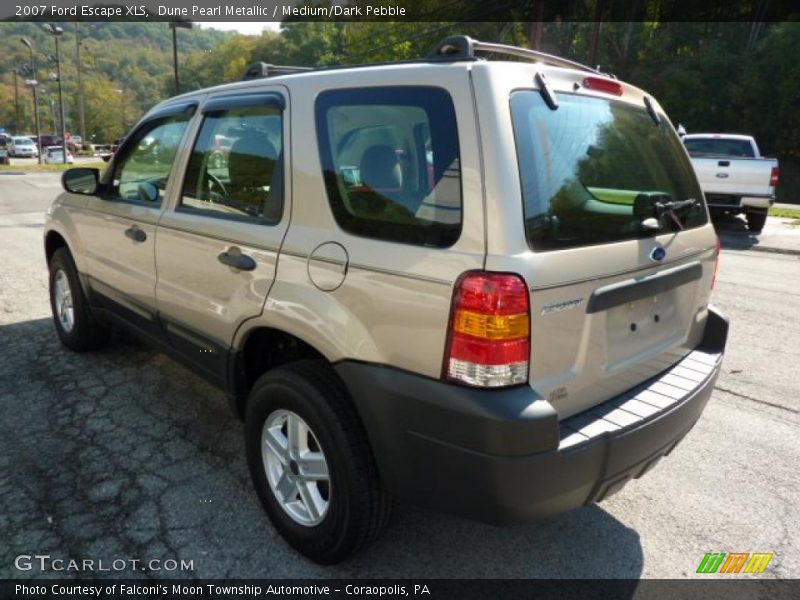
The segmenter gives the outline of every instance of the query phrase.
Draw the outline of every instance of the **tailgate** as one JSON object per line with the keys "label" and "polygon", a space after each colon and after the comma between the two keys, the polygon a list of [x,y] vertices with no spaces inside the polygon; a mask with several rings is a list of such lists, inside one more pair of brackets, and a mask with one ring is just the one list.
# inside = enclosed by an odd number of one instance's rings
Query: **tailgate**
{"label": "tailgate", "polygon": [[[618,274],[550,286],[533,286],[531,292],[531,332],[530,385],[556,408],[561,420],[620,394],[667,369],[692,351],[699,343],[704,329],[714,258],[713,249],[660,265],[636,269]],[[580,257],[553,257],[549,259],[565,268]],[[593,261],[584,248],[573,253],[586,255],[582,260]],[[624,248],[615,248],[613,254],[622,257],[626,252]],[[662,247],[654,241],[652,247]]]}
{"label": "tailgate", "polygon": [[[615,96],[594,92],[582,84],[584,74],[560,71],[547,74],[558,101],[557,108],[532,84],[535,67],[507,66],[494,82],[493,97],[477,88],[480,114],[491,115],[490,106],[510,105],[510,143],[499,145],[486,154],[488,249],[486,269],[522,274],[530,291],[530,339],[529,386],[553,405],[562,420],[625,392],[669,368],[691,352],[702,338],[716,257],[715,237],[692,165],[678,137],[656,103],[633,88],[611,81],[606,84],[620,87]],[[490,122],[491,130],[507,136],[504,122]],[[510,174],[509,164],[519,169]]]}
{"label": "tailgate", "polygon": [[777,162],[773,159],[747,158],[691,158],[692,162],[704,193],[724,194],[740,196],[759,196],[770,195],[773,190],[769,184],[773,167],[777,166]]}

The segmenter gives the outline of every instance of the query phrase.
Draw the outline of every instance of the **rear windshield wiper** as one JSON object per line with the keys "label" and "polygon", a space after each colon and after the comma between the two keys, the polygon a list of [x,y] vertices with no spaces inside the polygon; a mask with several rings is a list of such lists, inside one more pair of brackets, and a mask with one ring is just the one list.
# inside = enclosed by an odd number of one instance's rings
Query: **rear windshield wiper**
{"label": "rear windshield wiper", "polygon": [[634,201],[633,211],[634,215],[642,219],[641,224],[644,229],[654,230],[662,228],[662,219],[666,214],[682,230],[684,225],[676,213],[692,208],[696,204],[698,199],[694,198],[678,201],[673,201],[670,195],[662,192],[647,192],[638,194]]}
{"label": "rear windshield wiper", "polygon": [[679,211],[686,209],[690,209],[697,204],[697,198],[690,198],[685,200],[677,201],[655,202],[653,205],[654,211],[659,222],[664,215],[668,215],[677,226],[682,230],[684,229],[683,223],[676,213]]}

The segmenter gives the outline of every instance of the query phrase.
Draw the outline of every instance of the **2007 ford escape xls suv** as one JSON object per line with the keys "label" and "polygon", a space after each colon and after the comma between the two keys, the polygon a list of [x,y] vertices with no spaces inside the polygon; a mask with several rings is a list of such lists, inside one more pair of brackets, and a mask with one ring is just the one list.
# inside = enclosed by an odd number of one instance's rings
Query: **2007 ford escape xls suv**
{"label": "2007 ford escape xls suv", "polygon": [[[77,351],[99,348],[107,339],[111,323],[128,327],[224,389],[245,421],[246,451],[254,485],[274,526],[298,551],[321,563],[335,562],[372,542],[386,525],[392,497],[489,522],[508,523],[541,518],[605,498],[668,454],[695,423],[709,398],[723,356],[728,321],[708,304],[719,251],[700,188],[680,139],[657,102],[635,87],[578,64],[544,54],[457,37],[447,39],[422,61],[304,72],[258,64],[244,81],[174,97],[151,110],[127,137],[105,171],[73,169],[64,173],[64,192],[48,212],[45,239],[55,326],[62,343]],[[475,56],[484,51],[528,60],[486,62]],[[232,142],[224,162],[214,155],[221,135]]]}

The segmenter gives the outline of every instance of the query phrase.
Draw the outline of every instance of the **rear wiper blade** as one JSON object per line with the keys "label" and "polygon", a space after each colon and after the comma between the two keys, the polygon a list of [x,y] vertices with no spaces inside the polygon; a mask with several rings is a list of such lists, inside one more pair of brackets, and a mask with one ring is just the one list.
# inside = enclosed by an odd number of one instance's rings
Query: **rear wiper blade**
{"label": "rear wiper blade", "polygon": [[693,207],[699,201],[695,198],[689,198],[681,201],[655,202],[653,206],[658,219],[660,220],[663,215],[667,214],[681,230],[684,229],[683,223],[675,212]]}

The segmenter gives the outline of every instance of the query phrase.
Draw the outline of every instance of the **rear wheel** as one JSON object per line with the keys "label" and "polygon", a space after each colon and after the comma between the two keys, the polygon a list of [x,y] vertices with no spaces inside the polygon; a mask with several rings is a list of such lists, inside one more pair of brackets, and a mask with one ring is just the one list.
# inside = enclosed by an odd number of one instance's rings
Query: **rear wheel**
{"label": "rear wheel", "polygon": [[333,564],[364,548],[378,538],[387,525],[390,513],[390,501],[380,482],[365,432],[342,383],[326,362],[307,360],[285,365],[269,371],[256,382],[247,403],[245,426],[247,456],[252,480],[268,516],[279,533],[300,553],[321,564]]}
{"label": "rear wheel", "polygon": [[110,336],[110,327],[97,319],[83,293],[73,259],[68,250],[62,247],[55,251],[49,263],[49,280],[50,300],[56,331],[62,343],[70,349],[80,352],[99,348],[106,344]]}
{"label": "rear wheel", "polygon": [[761,232],[765,224],[767,217],[767,212],[747,212],[746,217],[748,228],[751,232],[757,233]]}

